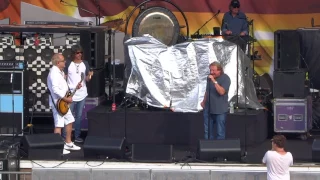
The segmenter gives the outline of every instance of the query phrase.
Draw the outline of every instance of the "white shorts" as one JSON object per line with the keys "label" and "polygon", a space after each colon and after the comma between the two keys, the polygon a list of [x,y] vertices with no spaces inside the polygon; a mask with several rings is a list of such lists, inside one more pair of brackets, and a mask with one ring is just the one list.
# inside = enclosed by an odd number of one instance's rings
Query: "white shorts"
{"label": "white shorts", "polygon": [[73,115],[72,114],[70,108],[66,115],[62,116],[58,113],[56,109],[53,107],[52,109],[54,121],[55,127],[59,127],[63,128],[64,126],[74,122],[75,120]]}

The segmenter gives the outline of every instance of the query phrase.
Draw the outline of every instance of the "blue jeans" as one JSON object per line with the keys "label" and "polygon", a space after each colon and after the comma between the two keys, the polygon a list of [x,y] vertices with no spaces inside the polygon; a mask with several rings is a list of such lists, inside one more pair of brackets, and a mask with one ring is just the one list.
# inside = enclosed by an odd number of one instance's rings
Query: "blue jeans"
{"label": "blue jeans", "polygon": [[[222,114],[210,114],[209,116],[208,110],[209,112],[208,106],[206,106],[203,111],[204,121],[204,138],[207,139],[208,139],[209,127],[210,129],[210,139],[214,139],[214,124],[217,124],[217,135],[216,139],[225,139],[225,129],[226,113]],[[210,124],[209,126],[209,122],[210,120]]]}
{"label": "blue jeans", "polygon": [[[70,109],[75,119],[75,123],[74,121],[73,126],[75,133],[75,138],[79,138],[81,134],[81,130],[82,114],[85,103],[86,98],[81,101],[76,101],[72,102],[70,106]],[[63,130],[63,137],[65,137],[65,130]]]}

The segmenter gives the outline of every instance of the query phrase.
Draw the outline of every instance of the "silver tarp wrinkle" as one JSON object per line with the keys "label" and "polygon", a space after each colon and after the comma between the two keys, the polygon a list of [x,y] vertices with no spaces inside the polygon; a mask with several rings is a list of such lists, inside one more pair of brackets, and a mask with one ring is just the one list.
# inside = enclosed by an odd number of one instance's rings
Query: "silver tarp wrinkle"
{"label": "silver tarp wrinkle", "polygon": [[231,78],[231,85],[228,93],[229,101],[237,104],[241,108],[245,107],[255,109],[261,109],[263,108],[258,101],[252,79],[252,72],[250,60],[234,43],[220,39],[203,39],[191,42],[187,42],[168,47],[151,36],[146,35],[142,37],[135,37],[130,39],[125,42],[132,67],[126,88],[126,93],[134,96],[140,99],[149,105],[162,108],[170,108],[176,112],[197,112],[203,109],[200,105],[203,99],[206,87],[207,77],[209,74],[209,64],[215,61],[219,61],[222,65],[226,74]]}

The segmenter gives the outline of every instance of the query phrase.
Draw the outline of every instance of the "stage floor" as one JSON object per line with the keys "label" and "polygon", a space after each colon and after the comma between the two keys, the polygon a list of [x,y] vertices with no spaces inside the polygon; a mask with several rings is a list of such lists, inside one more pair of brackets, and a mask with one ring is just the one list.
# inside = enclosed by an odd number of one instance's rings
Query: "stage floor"
{"label": "stage floor", "polygon": [[[287,145],[287,150],[291,152],[293,155],[295,165],[312,164],[312,150],[311,148],[313,140],[311,138],[305,141],[296,139],[297,138],[293,138],[288,140]],[[262,143],[258,145],[247,148],[247,157],[245,162],[227,162],[225,163],[238,164],[261,164],[261,161],[266,151],[270,149],[271,145],[270,140],[267,140]],[[194,158],[196,153],[196,149],[185,146],[179,145],[174,145],[173,148],[174,155],[176,162],[180,163],[184,163],[187,159]],[[85,158],[82,150],[79,151],[74,151],[69,154],[64,156],[61,160],[76,161],[85,161],[90,160]],[[130,162],[130,160],[126,160],[120,161],[115,159],[114,162]],[[96,160],[90,159],[92,161],[104,161],[97,159]],[[22,157],[22,160],[28,160],[24,157]],[[82,148],[82,144],[76,143],[78,146],[79,144]],[[243,152],[246,149],[242,148]],[[196,162],[198,161],[193,161]]]}
{"label": "stage floor", "polygon": [[[99,106],[88,112],[89,128],[88,132],[82,133],[84,139],[87,135],[96,136],[121,138],[125,136],[124,128],[126,121],[126,133],[129,146],[135,143],[148,143],[169,144],[173,145],[173,153],[176,161],[183,163],[186,159],[195,158],[198,140],[203,138],[203,117],[202,113],[176,113],[168,111],[153,111],[129,110],[126,112],[119,110],[115,112],[110,112],[110,107],[103,106]],[[269,123],[266,111],[255,111],[251,110],[246,114],[241,113],[235,114],[228,114],[226,125],[227,127],[227,137],[238,138],[242,141],[242,152],[247,152],[246,162],[236,164],[248,163],[249,164],[261,164],[261,160],[266,151],[271,148],[270,137],[267,138],[268,125]],[[299,139],[299,135],[288,135],[287,150],[293,154],[295,164],[312,164],[312,151],[311,147],[313,142],[313,138],[320,137],[318,132],[310,134],[314,135],[305,141]],[[80,151],[75,151],[70,154],[63,157],[64,160],[73,161],[88,161],[84,158],[84,154],[81,149]],[[243,141],[247,133],[247,139],[250,143],[244,144]],[[44,133],[37,130],[37,133]],[[83,144],[77,144],[82,147]],[[95,161],[102,161],[98,159]],[[24,157],[22,159],[27,160]]]}

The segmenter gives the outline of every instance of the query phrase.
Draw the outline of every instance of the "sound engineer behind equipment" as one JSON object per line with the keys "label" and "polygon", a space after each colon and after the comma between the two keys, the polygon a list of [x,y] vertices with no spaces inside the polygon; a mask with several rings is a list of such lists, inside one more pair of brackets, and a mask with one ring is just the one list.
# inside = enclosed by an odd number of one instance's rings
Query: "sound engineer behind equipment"
{"label": "sound engineer behind equipment", "polygon": [[236,36],[241,35],[239,36],[244,36],[248,35],[248,24],[246,14],[240,11],[240,4],[239,0],[232,0],[229,5],[229,9],[230,11],[225,13],[223,18],[222,25],[221,30],[222,28],[222,35]]}

